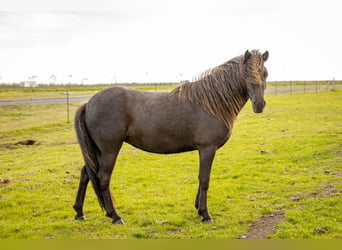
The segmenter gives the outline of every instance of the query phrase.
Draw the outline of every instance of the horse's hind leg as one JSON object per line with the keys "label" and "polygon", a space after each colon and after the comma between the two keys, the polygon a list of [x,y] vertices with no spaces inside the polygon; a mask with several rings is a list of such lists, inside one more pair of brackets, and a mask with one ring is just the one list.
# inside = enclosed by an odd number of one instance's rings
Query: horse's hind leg
{"label": "horse's hind leg", "polygon": [[103,195],[104,203],[104,207],[106,211],[106,216],[112,218],[114,224],[124,224],[123,220],[121,218],[116,212],[114,206],[114,202],[113,197],[110,191],[110,180],[114,167],[114,166],[118,152],[114,153],[101,154],[101,166],[98,173],[98,179],[99,177],[101,191]]}
{"label": "horse's hind leg", "polygon": [[80,181],[75,203],[73,206],[77,214],[76,213],[75,219],[80,220],[84,220],[85,218],[83,214],[83,207],[87,186],[89,182],[89,178],[86,169],[86,167],[84,166],[81,171]]}

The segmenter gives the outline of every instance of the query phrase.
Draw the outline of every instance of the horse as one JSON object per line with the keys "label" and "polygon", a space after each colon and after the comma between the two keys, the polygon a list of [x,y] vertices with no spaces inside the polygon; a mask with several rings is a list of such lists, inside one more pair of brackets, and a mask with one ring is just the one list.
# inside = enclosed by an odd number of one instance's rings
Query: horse
{"label": "horse", "polygon": [[109,188],[111,177],[118,154],[124,141],[144,151],[162,154],[178,153],[195,150],[199,150],[199,173],[198,178],[199,184],[195,202],[195,207],[202,218],[202,223],[213,223],[212,218],[207,208],[207,194],[209,187],[211,169],[216,150],[224,145],[231,136],[234,121],[240,111],[250,98],[254,113],[261,113],[266,105],[264,94],[268,72],[264,65],[269,55],[268,50],[262,54],[257,50],[247,51],[245,53],[203,73],[192,81],[181,85],[168,92],[151,92],[117,86],[110,87],[96,93],[87,103],[82,105],[76,112],[74,125],[85,164],[81,170],[79,186],[73,207],[76,212],[75,220],[84,220],[83,205],[88,182],[91,182],[101,207],[112,220],[113,224],[124,224],[122,218],[118,215],[114,206],[115,201]]}

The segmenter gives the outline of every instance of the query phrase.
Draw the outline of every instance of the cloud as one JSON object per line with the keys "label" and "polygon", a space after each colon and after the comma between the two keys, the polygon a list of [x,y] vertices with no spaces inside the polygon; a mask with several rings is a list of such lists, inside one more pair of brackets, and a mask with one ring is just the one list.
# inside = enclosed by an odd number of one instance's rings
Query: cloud
{"label": "cloud", "polygon": [[70,14],[37,13],[13,12],[6,13],[2,12],[1,16],[0,37],[2,45],[2,48],[22,48],[36,46],[58,42],[69,38],[77,30],[76,27],[80,25],[76,17]]}
{"label": "cloud", "polygon": [[[182,0],[167,1],[150,0],[142,1],[136,0],[108,1],[113,5],[107,6],[100,1],[86,11],[89,1],[73,1],[68,7],[67,0],[54,1],[69,8],[62,11],[52,11],[54,4],[49,10],[44,0],[41,9],[31,7],[31,11],[0,11],[0,53],[3,59],[0,63],[1,76],[10,75],[17,80],[20,73],[24,76],[28,74],[41,75],[45,74],[76,75],[100,77],[106,75],[117,76],[118,81],[145,81],[147,71],[149,78],[153,81],[179,79],[168,76],[182,74],[190,77],[242,53],[247,49],[269,50],[271,56],[267,64],[271,80],[294,79],[304,79],[341,78],[338,59],[341,58],[341,34],[337,31],[341,22],[337,0],[326,0],[323,5],[320,1],[314,0],[308,4],[304,0],[292,1],[282,0],[278,1],[264,0],[257,1],[237,0],[186,1]],[[111,11],[96,11],[101,8]],[[78,4],[82,11],[76,11]]]}
{"label": "cloud", "polygon": [[0,12],[0,34],[1,48],[21,48],[34,47],[44,45],[60,43],[66,43],[76,38],[80,35],[87,35],[92,36],[98,32],[112,31],[116,28],[120,27],[123,23],[127,23],[142,16],[137,13],[130,13],[123,11],[99,12],[79,12],[73,11],[71,12]]}

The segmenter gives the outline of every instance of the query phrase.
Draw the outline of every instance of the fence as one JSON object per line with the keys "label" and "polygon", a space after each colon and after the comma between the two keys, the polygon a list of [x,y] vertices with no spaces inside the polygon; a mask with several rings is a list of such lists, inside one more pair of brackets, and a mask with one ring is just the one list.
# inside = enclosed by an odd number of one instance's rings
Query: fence
{"label": "fence", "polygon": [[342,90],[342,81],[337,81],[334,80],[330,81],[297,81],[275,82],[268,82],[267,85],[266,93],[276,94],[274,95],[286,93],[287,94],[297,93],[316,92],[322,91],[339,90],[337,89]]}
{"label": "fence", "polygon": [[[58,110],[57,115],[62,113],[66,115],[66,121],[71,122],[70,117],[72,117],[80,102],[84,102],[88,100],[92,94],[110,85],[75,85],[71,87],[63,85],[49,86],[44,85],[37,88],[22,88],[18,85],[0,85],[0,93],[9,93],[16,92],[29,93],[26,95],[20,95],[25,100],[8,100],[8,97],[4,100],[0,100],[0,106],[5,105],[34,104],[46,104],[67,103],[63,108],[59,108],[59,106],[53,106]],[[273,95],[300,93],[318,92],[336,90],[342,90],[342,80],[335,80],[330,81],[289,81],[267,82],[266,93]],[[124,85],[127,86],[137,88],[144,90],[157,91],[169,91],[180,84],[178,83],[168,84],[134,84]],[[4,112],[8,115],[21,114],[20,108],[19,111],[15,110],[13,114],[8,111]],[[56,122],[56,118],[54,116],[51,122]],[[44,116],[44,120],[46,121],[50,118]],[[72,96],[70,96],[70,90],[72,90]],[[38,94],[33,92],[39,92]],[[41,109],[39,112],[43,112]],[[62,119],[60,116],[58,119]]]}

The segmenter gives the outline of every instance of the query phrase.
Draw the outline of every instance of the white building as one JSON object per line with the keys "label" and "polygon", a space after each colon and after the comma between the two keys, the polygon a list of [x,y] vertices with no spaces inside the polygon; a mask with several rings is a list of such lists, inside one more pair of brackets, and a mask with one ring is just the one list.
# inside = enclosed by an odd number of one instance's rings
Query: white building
{"label": "white building", "polygon": [[36,81],[21,81],[20,84],[21,87],[29,87],[33,88],[38,87],[38,85]]}

